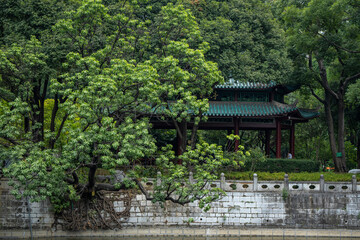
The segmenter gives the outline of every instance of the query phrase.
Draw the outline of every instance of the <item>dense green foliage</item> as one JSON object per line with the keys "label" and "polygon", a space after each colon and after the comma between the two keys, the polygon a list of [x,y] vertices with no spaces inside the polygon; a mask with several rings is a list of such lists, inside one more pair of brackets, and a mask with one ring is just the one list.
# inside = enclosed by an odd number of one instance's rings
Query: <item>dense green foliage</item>
{"label": "dense green foliage", "polygon": [[[182,204],[199,199],[200,208],[220,197],[219,189],[204,189],[205,184],[214,178],[217,168],[230,160],[223,157],[222,150],[216,146],[201,142],[194,144],[181,156],[182,164],[178,165],[171,146],[158,149],[150,132],[149,115],[156,109],[161,109],[163,116],[176,122],[190,121],[192,116],[196,124],[203,118],[202,113],[208,108],[207,97],[212,93],[212,86],[223,81],[215,63],[206,60],[204,56],[207,46],[201,39],[199,28],[192,14],[181,5],[168,4],[152,19],[138,19],[134,13],[139,7],[136,2],[115,2],[105,6],[99,1],[84,1],[79,8],[62,13],[54,26],[51,18],[48,22],[51,26],[40,37],[23,35],[25,40],[3,46],[0,52],[1,90],[1,119],[0,123],[1,155],[2,159],[11,159],[12,163],[6,170],[7,176],[12,177],[13,192],[17,197],[28,196],[35,201],[48,197],[52,199],[75,200],[94,197],[99,190],[113,191],[136,186],[140,188],[149,200],[158,201],[170,200]],[[156,158],[156,163],[162,167],[163,182],[154,193],[149,193],[141,185],[141,158]],[[116,169],[133,167],[125,179],[109,182],[96,181],[96,171],[101,168],[108,171],[117,180]],[[181,183],[181,179],[188,179],[191,170],[198,182],[190,187]]]}
{"label": "dense green foliage", "polygon": [[[319,163],[313,160],[297,159],[267,159],[265,160],[256,162],[254,167],[253,167],[256,171],[269,172],[285,172],[289,173],[302,172],[318,172],[319,170]],[[244,170],[248,172],[251,168],[251,163],[250,161],[245,163]]]}
{"label": "dense green foliage", "polygon": [[[353,174],[341,173],[327,172],[323,172],[319,173],[319,172],[314,173],[304,172],[299,173],[289,173],[288,175],[290,181],[320,181],[320,175],[324,175],[325,181],[330,182],[351,182]],[[284,181],[285,172],[277,172],[273,173],[267,172],[231,172],[225,173],[225,178],[232,180],[253,180],[254,173],[256,173],[259,181]],[[360,175],[356,175],[358,182],[360,179]]]}
{"label": "dense green foliage", "polygon": [[[347,112],[345,98],[350,85],[356,87],[355,81],[360,78],[360,43],[359,39],[360,29],[359,19],[360,5],[358,1],[348,0],[312,0],[301,2],[292,2],[285,9],[283,16],[287,35],[287,39],[294,65],[294,72],[291,80],[299,84],[306,86],[324,108],[325,117],[328,133],[331,152],[334,163],[337,170],[342,172],[347,170],[346,164],[345,143],[346,138],[345,133],[345,116]],[[352,96],[351,89],[348,95]],[[336,154],[340,152],[341,156]]]}
{"label": "dense green foliage", "polygon": [[[27,196],[36,201],[49,197],[56,205],[58,212],[69,206],[67,202],[93,198],[100,191],[115,191],[128,188],[138,188],[152,201],[161,203],[168,200],[181,204],[198,200],[201,208],[208,209],[207,204],[221,197],[223,193],[220,189],[205,189],[207,182],[217,179],[222,168],[282,173],[259,173],[259,180],[281,180],[284,172],[317,171],[332,158],[337,171],[346,171],[348,167],[360,166],[360,126],[359,122],[360,60],[360,3],[355,0],[308,0],[304,1],[216,0],[149,1],[103,0],[4,0],[0,8],[0,163],[12,162],[6,171],[14,187],[13,193],[18,197]],[[296,128],[296,157],[310,160],[282,159],[264,159],[264,132],[243,131],[237,138],[244,147],[237,153],[231,153],[235,137],[226,138],[228,131],[197,132],[198,122],[207,120],[203,114],[207,109],[214,85],[225,82],[223,78],[249,82],[276,82],[302,84],[301,90],[286,97],[289,103],[298,101],[298,107],[315,108],[321,105],[321,117]],[[162,113],[158,120],[172,121],[176,129],[164,132],[153,129],[149,120],[154,112]],[[153,193],[141,185],[141,179],[157,174],[160,181]],[[318,180],[319,174],[290,174],[290,180]],[[350,181],[349,175],[324,174],[327,181]],[[247,179],[253,172],[240,173],[228,173],[228,178]],[[176,134],[185,146],[180,145],[182,156],[174,156]],[[110,180],[100,181],[95,177],[100,170],[110,174]],[[146,158],[157,165],[153,168],[143,167]],[[195,126],[187,130],[181,127],[190,122]],[[119,170],[126,171],[126,177],[119,177]],[[190,185],[190,177],[198,181]],[[342,157],[336,157],[336,152],[342,152]],[[290,149],[285,142],[282,149]],[[273,146],[275,141],[273,134],[271,141]]]}
{"label": "dense green foliage", "polygon": [[233,0],[225,0],[219,1],[211,0],[209,1],[194,1],[191,5],[194,13],[198,20],[203,37],[210,45],[210,49],[205,55],[208,59],[218,63],[219,67],[225,79],[233,78],[239,81],[248,82],[266,82],[273,81],[282,82],[287,79],[291,65],[286,52],[284,33],[272,14],[267,4],[259,0],[247,0],[243,1]]}
{"label": "dense green foliage", "polygon": [[[207,59],[217,63],[225,79],[233,78],[240,81],[247,82],[266,82],[273,81],[282,82],[286,80],[290,73],[291,63],[287,56],[286,43],[284,32],[278,22],[274,17],[268,5],[260,0],[195,0],[182,0],[181,2],[192,11],[198,23],[203,40],[209,43],[209,50],[204,54]],[[143,8],[135,13],[141,17],[155,16],[161,8],[169,2],[177,2],[173,0],[165,1],[150,0],[146,3],[141,5]],[[150,4],[152,8],[146,8]]]}

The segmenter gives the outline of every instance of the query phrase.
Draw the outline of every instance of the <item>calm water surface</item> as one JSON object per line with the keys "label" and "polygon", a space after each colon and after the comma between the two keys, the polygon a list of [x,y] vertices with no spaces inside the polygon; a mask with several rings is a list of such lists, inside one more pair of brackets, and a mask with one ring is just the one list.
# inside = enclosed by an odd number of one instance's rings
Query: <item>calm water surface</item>
{"label": "calm water surface", "polygon": [[291,237],[287,236],[251,236],[229,237],[175,237],[169,236],[171,237],[106,237],[102,238],[94,237],[75,237],[77,238],[72,237],[68,238],[64,237],[48,238],[35,238],[41,240],[84,240],[88,239],[95,240],[329,240],[342,239],[346,240],[355,239],[360,239],[355,237],[330,237],[332,236],[326,237],[303,237],[295,236]]}

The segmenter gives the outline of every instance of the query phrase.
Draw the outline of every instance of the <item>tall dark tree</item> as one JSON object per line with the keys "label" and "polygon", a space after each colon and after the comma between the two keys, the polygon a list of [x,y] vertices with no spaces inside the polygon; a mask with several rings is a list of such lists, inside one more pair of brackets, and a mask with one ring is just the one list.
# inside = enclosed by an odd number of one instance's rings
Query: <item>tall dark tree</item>
{"label": "tall dark tree", "polygon": [[360,116],[360,80],[357,80],[356,83],[350,84],[349,89],[346,94],[347,103],[347,108],[349,109],[346,114],[347,119],[348,127],[350,130],[350,139],[352,142],[354,146],[356,146],[357,153],[356,158],[357,163],[357,167],[360,168],[360,120],[359,122]]}
{"label": "tall dark tree", "polygon": [[[270,10],[269,4],[259,0],[223,0],[219,1],[215,0],[182,0],[181,2],[192,11],[195,16],[200,28],[202,38],[209,44],[205,56],[207,59],[217,63],[225,80],[232,78],[240,81],[261,82],[265,82],[274,81],[281,82],[287,79],[291,65],[287,55],[284,32]],[[162,5],[166,5],[168,1],[158,1],[152,0],[148,2],[152,7],[147,9],[145,4],[136,14],[141,18],[148,16],[154,16],[158,12]]]}
{"label": "tall dark tree", "polygon": [[52,26],[55,24],[59,17],[63,14],[65,9],[71,9],[77,6],[76,1],[66,0],[55,1],[49,0],[5,0],[1,2],[0,11],[0,45],[10,45],[16,42],[19,42],[23,40],[29,40],[33,36],[40,39],[44,31],[50,31]]}
{"label": "tall dark tree", "polygon": [[[308,87],[312,93],[324,107],[333,160],[337,171],[343,172],[347,170],[345,158],[345,95],[349,88],[349,85],[360,78],[360,43],[359,39],[360,29],[359,21],[360,5],[358,1],[346,0],[313,0],[305,3],[300,6],[293,5],[287,8],[284,14],[287,27],[288,42],[291,49],[296,69],[292,79],[298,83],[301,83]],[[314,89],[321,89],[320,93]],[[336,106],[335,111],[332,106]]]}
{"label": "tall dark tree", "polygon": [[285,43],[284,33],[277,22],[269,9],[268,5],[259,0],[227,0],[219,1],[212,0],[208,1],[190,1],[189,6],[191,6],[198,20],[204,40],[209,43],[209,50],[205,55],[208,59],[218,63],[219,67],[225,79],[233,78],[240,81],[259,82],[265,82],[274,81],[281,82],[287,79],[291,64],[288,58]]}

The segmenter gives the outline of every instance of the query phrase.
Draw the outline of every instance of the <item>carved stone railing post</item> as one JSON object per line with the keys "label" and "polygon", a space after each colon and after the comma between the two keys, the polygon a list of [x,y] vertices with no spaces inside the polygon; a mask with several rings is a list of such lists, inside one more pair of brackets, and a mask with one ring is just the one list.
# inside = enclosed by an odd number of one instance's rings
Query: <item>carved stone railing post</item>
{"label": "carved stone railing post", "polygon": [[324,176],[322,173],[320,176],[320,192],[324,192],[325,190],[325,185]]}
{"label": "carved stone railing post", "polygon": [[254,173],[253,178],[253,191],[257,191],[258,189],[258,177],[256,173]]}
{"label": "carved stone railing post", "polygon": [[353,175],[352,178],[352,192],[356,193],[357,191],[357,182],[356,175]]}
{"label": "carved stone railing post", "polygon": [[190,184],[194,184],[193,172],[189,172],[189,182]]}
{"label": "carved stone railing post", "polygon": [[161,185],[161,172],[157,172],[157,176],[156,185],[159,186]]}
{"label": "carved stone railing post", "polygon": [[220,180],[220,188],[223,190],[225,190],[225,174],[223,173],[221,173]]}
{"label": "carved stone railing post", "polygon": [[285,174],[284,177],[284,189],[288,191],[289,189],[289,179],[288,174]]}

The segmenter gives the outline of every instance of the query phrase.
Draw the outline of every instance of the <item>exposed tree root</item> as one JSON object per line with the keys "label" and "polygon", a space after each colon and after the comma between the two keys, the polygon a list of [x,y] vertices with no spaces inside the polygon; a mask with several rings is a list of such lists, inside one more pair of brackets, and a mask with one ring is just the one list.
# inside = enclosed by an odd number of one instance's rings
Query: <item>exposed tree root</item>
{"label": "exposed tree root", "polygon": [[[57,216],[55,221],[54,226],[61,225],[63,229],[70,230],[81,230],[90,229],[94,230],[99,229],[121,229],[121,223],[126,222],[130,215],[131,201],[133,195],[130,189],[116,192],[106,191],[98,191],[92,199],[82,199],[76,202],[72,202],[69,208],[64,210],[62,213]],[[117,211],[114,205],[115,201],[121,204]]]}

